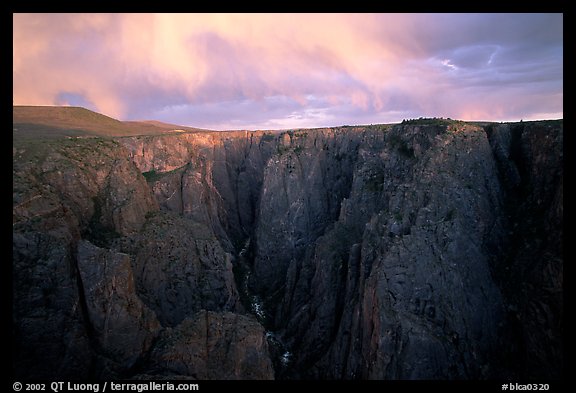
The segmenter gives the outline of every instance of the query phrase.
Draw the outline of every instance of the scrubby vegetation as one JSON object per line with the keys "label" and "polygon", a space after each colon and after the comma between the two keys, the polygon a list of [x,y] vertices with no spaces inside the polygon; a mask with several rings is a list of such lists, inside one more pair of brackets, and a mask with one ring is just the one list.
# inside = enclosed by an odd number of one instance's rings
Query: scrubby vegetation
{"label": "scrubby vegetation", "polygon": [[425,118],[421,117],[417,119],[404,119],[401,124],[406,125],[449,125],[460,122],[462,122],[458,120],[454,120],[450,118],[437,117],[429,118]]}

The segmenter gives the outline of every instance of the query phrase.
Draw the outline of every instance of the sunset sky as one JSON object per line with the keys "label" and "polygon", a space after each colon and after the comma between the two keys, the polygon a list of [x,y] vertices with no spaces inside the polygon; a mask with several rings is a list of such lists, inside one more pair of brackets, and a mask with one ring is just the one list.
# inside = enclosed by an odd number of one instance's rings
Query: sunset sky
{"label": "sunset sky", "polygon": [[13,101],[15,105],[79,105],[122,120],[155,120],[210,129],[276,129],[398,122],[405,118],[426,117],[450,117],[454,119],[508,121],[563,118],[563,18],[562,14],[13,14]]}

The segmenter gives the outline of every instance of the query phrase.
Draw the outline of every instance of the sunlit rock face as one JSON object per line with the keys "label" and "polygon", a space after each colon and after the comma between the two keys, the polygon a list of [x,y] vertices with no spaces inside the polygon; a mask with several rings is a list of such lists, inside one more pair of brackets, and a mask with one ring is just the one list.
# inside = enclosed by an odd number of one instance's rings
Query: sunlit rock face
{"label": "sunlit rock face", "polygon": [[170,135],[55,140],[44,146],[18,146],[13,149],[13,250],[15,375],[31,377],[171,377],[205,379],[425,379],[560,378],[562,367],[563,122],[476,124],[439,120],[421,120],[395,125],[283,131],[181,133]]}

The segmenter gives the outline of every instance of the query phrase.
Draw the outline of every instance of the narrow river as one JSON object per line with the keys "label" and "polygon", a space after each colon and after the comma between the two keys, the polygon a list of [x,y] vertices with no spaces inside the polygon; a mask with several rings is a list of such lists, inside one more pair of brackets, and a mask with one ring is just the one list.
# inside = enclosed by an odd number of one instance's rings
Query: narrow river
{"label": "narrow river", "polygon": [[265,310],[264,304],[259,296],[251,291],[249,283],[252,272],[253,260],[253,251],[251,248],[251,239],[247,238],[234,264],[234,274],[241,301],[245,309],[256,317],[256,318],[266,330],[266,336],[269,346],[270,352],[277,376],[282,375],[289,366],[292,358],[292,354],[276,333],[270,329],[271,323],[271,317]]}

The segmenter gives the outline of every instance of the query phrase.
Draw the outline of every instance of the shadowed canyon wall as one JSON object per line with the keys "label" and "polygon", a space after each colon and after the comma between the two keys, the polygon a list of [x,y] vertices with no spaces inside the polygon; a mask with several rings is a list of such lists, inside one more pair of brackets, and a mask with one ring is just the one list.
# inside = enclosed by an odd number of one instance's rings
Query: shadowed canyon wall
{"label": "shadowed canyon wall", "polygon": [[461,122],[413,122],[391,126],[347,127],[276,132],[214,132],[115,138],[69,138],[42,144],[20,144],[13,149],[13,369],[18,377],[175,377],[199,379],[416,379],[561,378],[562,370],[563,125],[561,121],[474,125]]}

